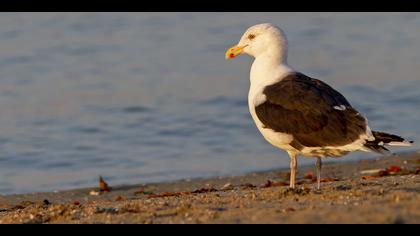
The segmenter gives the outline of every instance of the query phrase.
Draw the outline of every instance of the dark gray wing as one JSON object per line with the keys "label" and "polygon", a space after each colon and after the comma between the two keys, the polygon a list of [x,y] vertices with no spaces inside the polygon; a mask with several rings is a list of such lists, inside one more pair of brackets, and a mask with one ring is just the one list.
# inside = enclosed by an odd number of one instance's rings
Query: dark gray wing
{"label": "dark gray wing", "polygon": [[[263,92],[266,96],[267,100],[256,107],[256,114],[265,127],[280,132],[292,134],[294,138],[292,145],[299,150],[305,146],[310,147],[340,146],[348,144],[358,139],[359,135],[366,132],[366,123],[365,118],[360,115],[341,94],[323,82],[319,80],[311,78],[300,73],[293,73],[277,83],[266,87]],[[335,108],[344,106],[345,109],[338,110]]]}

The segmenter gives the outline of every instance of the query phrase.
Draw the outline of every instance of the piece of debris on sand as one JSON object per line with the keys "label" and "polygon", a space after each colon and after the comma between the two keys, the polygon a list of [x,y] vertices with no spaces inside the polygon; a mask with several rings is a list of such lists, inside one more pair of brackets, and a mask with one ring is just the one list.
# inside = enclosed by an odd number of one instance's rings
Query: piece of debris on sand
{"label": "piece of debris on sand", "polygon": [[104,180],[101,175],[99,178],[99,186],[100,192],[110,192],[110,190],[109,186]]}

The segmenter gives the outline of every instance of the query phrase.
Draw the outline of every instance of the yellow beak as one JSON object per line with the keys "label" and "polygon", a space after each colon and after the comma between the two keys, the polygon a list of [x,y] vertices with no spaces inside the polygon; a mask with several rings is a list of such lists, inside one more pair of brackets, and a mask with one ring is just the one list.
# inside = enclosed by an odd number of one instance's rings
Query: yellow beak
{"label": "yellow beak", "polygon": [[232,47],[227,50],[225,56],[226,60],[233,58],[234,58],[243,52],[243,49],[248,45],[243,46],[239,46],[237,45]]}

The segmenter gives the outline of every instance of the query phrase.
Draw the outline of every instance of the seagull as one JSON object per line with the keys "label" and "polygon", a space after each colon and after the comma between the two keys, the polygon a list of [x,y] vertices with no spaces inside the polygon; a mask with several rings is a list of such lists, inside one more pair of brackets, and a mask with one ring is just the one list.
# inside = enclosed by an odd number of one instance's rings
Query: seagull
{"label": "seagull", "polygon": [[290,158],[290,188],[295,189],[298,156],[316,158],[317,189],[320,189],[322,163],[321,158],[330,157],[340,157],[355,151],[374,152],[384,154],[390,151],[384,146],[410,146],[413,141],[408,141],[397,135],[371,130],[368,125],[368,120],[350,104],[344,96],[323,81],[308,76],[293,69],[287,62],[287,40],[284,31],[272,24],[265,23],[253,26],[246,30],[238,44],[228,49],[225,55],[226,59],[232,59],[241,54],[248,54],[254,58],[250,71],[250,87],[248,97],[249,111],[259,131],[270,144],[287,152]]}

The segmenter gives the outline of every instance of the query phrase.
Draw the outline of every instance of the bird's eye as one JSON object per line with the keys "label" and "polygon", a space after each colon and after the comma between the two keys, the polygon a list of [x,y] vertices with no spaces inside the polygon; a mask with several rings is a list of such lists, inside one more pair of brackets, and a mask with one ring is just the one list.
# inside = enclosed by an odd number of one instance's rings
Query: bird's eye
{"label": "bird's eye", "polygon": [[248,39],[252,40],[253,39],[256,37],[255,34],[249,34],[248,37]]}

